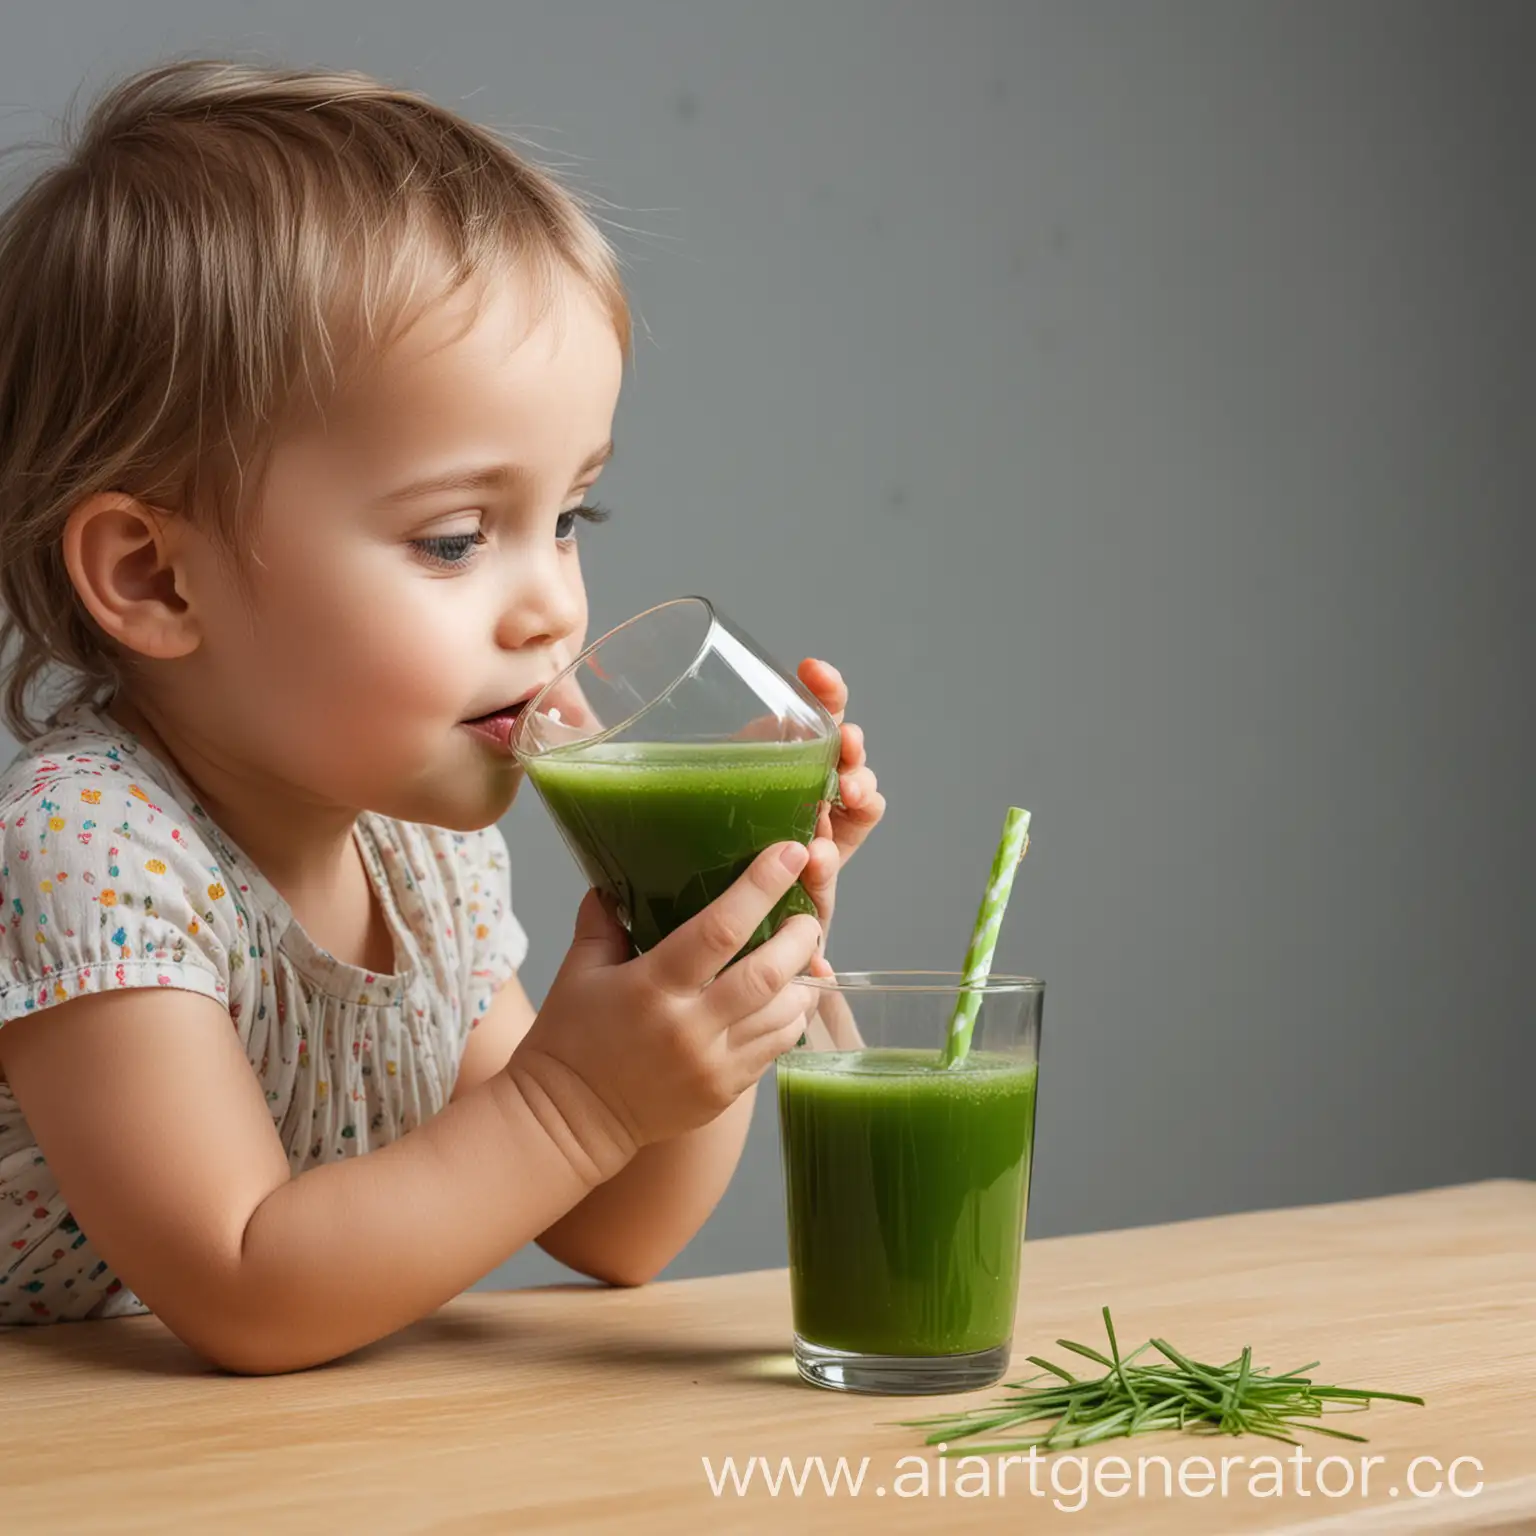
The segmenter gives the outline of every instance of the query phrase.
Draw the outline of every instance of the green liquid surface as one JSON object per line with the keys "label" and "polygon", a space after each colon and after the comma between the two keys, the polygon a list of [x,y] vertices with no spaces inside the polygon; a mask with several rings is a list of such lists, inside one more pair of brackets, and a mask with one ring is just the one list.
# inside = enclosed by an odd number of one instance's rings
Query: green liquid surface
{"label": "green liquid surface", "polygon": [[1036,1065],[998,1053],[972,1053],[961,1068],[943,1070],[937,1050],[873,1048],[849,1052],[791,1051],[777,1061],[778,1097],[785,1174],[791,1286],[796,1333],[813,1344],[855,1352],[917,1356],[963,1353],[996,1347],[1011,1339],[1028,1191],[1036,1090]]}
{"label": "green liquid surface", "polygon": [[[627,913],[635,951],[645,952],[719,896],[765,848],[781,840],[808,843],[814,835],[819,806],[834,790],[836,738],[832,741],[600,745],[560,749],[526,765],[528,774],[591,884],[615,896]],[[809,895],[796,883],[758,927],[736,958],[763,943],[789,914],[816,912]]]}

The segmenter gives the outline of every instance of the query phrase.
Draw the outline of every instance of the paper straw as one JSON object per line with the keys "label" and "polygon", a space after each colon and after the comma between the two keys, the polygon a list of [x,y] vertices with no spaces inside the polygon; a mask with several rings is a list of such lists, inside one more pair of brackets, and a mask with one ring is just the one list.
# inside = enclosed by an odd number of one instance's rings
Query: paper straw
{"label": "paper straw", "polygon": [[[989,976],[1001,924],[1018,866],[1027,850],[1030,812],[1010,806],[966,957],[962,987],[969,989]],[[972,990],[963,990],[952,1016],[944,1048],[943,1064],[946,1068],[962,1061],[968,1051],[982,993]]]}

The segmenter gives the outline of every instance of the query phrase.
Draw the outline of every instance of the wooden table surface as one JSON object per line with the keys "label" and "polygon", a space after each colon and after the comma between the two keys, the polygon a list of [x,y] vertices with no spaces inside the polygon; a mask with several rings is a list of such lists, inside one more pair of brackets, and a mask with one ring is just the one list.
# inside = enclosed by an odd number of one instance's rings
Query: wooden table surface
{"label": "wooden table surface", "polygon": [[[1124,1347],[1157,1333],[1206,1358],[1230,1359],[1246,1344],[1277,1372],[1320,1359],[1320,1380],[1425,1395],[1428,1406],[1385,1404],[1328,1422],[1368,1434],[1368,1446],[1307,1436],[1308,1464],[1257,1462],[1290,1449],[1261,1439],[1164,1434],[1106,1443],[1080,1461],[1056,1459],[1012,1464],[939,1462],[916,1431],[890,1422],[987,1402],[997,1389],[962,1397],[890,1399],[835,1393],[800,1384],[787,1354],[791,1312],[784,1270],[615,1290],[578,1285],[465,1295],[429,1319],[340,1363],[293,1376],[242,1380],[207,1370],[152,1318],[0,1332],[0,1533],[312,1532],[614,1532],[925,1530],[1222,1531],[1536,1531],[1536,1183],[1509,1179],[1366,1201],[1226,1217],[1026,1243],[1014,1375],[1029,1373],[1025,1353],[1063,1359],[1056,1338],[1100,1339],[1099,1307],[1109,1303]],[[867,1464],[857,1496],[843,1480],[829,1496],[812,1461],[803,1493],[770,1492],[755,1466],[744,1494],[736,1493],[723,1463],[820,1457],[829,1476],[839,1456]],[[1458,1457],[1457,1487],[1421,1499],[1408,1489],[1409,1463],[1418,1456],[1416,1486],[1429,1492]],[[1198,1456],[1232,1457],[1226,1492],[1209,1484]],[[1161,1455],[1174,1470],[1171,1494],[1156,1460],[1138,1489],[1137,1458]],[[1382,1457],[1360,1495],[1364,1456]]]}

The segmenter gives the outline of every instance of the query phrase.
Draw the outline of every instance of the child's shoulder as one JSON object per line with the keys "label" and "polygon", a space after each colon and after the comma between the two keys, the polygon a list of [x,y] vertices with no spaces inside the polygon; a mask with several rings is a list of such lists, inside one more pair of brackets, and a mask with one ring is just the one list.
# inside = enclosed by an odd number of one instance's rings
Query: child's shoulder
{"label": "child's shoulder", "polygon": [[85,788],[132,782],[132,755],[126,740],[104,730],[104,717],[85,707],[74,707],[62,712],[42,735],[24,743],[0,772],[0,816],[21,810],[62,783],[79,779]]}
{"label": "child's shoulder", "polygon": [[10,886],[42,881],[44,892],[62,901],[67,880],[123,892],[143,885],[146,894],[169,882],[204,887],[219,880],[221,861],[211,826],[183,782],[138,747],[136,741],[96,708],[77,704],[61,712],[43,733],[24,745],[0,773],[0,874]]}
{"label": "child's shoulder", "polygon": [[[8,825],[14,817],[66,787],[79,789],[83,804],[105,804],[119,796],[159,809],[158,802],[177,801],[177,790],[160,778],[136,752],[129,738],[104,714],[88,705],[74,705],[60,712],[42,734],[22,746],[0,772],[0,818]],[[177,804],[178,812],[191,809]]]}
{"label": "child's shoulder", "polygon": [[178,985],[228,1003],[232,976],[249,942],[244,912],[221,876],[217,857],[204,839],[183,792],[99,712],[77,706],[60,714],[44,733],[25,745],[0,774],[0,1022],[84,992],[145,985]]}

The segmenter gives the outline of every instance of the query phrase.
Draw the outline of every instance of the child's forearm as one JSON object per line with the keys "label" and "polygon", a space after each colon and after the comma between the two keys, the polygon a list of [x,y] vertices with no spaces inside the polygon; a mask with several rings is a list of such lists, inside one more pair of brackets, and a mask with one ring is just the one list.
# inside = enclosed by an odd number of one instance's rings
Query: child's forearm
{"label": "child's forearm", "polygon": [[269,1372],[295,1369],[339,1356],[426,1315],[507,1258],[623,1166],[625,1155],[609,1148],[601,1132],[555,1101],[560,1086],[506,1070],[455,1102],[404,1138],[362,1158],[313,1168],[272,1193],[250,1217],[220,1332],[219,1362],[240,1371]]}
{"label": "child's forearm", "polygon": [[690,1240],[713,1212],[737,1168],[749,1129],[756,1093],[754,1084],[713,1121],[693,1131],[642,1148],[620,1172],[596,1188],[537,1238],[540,1246],[558,1260],[582,1272],[618,1284],[641,1284],[653,1278]]}

